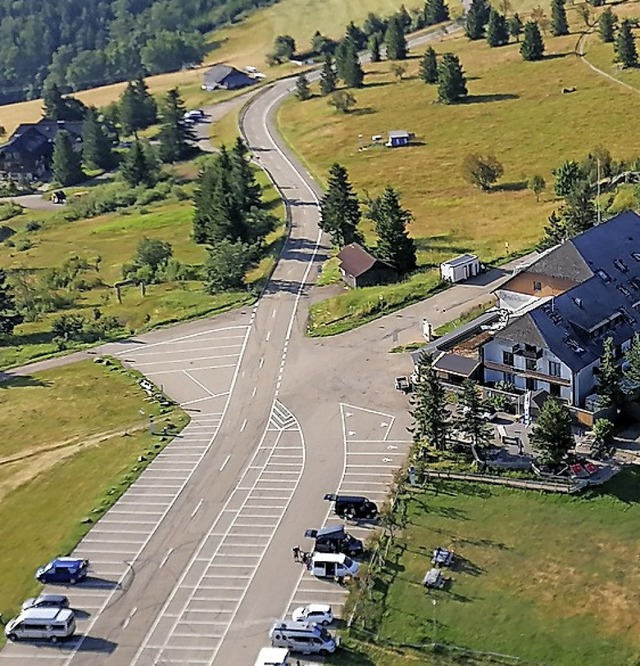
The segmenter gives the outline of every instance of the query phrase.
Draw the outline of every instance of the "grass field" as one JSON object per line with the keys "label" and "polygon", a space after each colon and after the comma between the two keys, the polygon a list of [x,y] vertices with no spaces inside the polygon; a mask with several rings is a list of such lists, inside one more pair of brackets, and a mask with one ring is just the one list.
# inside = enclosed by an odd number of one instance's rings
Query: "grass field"
{"label": "grass field", "polygon": [[[408,503],[408,524],[388,558],[392,579],[382,602],[382,622],[378,628],[380,644],[409,643],[430,643],[434,637],[433,615],[435,599],[436,641],[478,650],[518,656],[529,663],[573,666],[578,663],[635,664],[640,657],[638,579],[637,563],[640,552],[636,526],[640,515],[640,469],[628,468],[600,491],[578,497],[546,495],[478,485],[442,483],[436,492],[417,493]],[[438,545],[454,548],[460,561],[451,573],[452,583],[448,590],[427,592],[420,582],[430,566],[430,552]]]}
{"label": "grass field", "polygon": [[[206,249],[191,240],[193,209],[190,201],[170,201],[69,223],[59,212],[29,211],[5,223],[17,232],[12,238],[15,248],[0,243],[0,265],[11,271],[22,270],[39,271],[61,265],[64,260],[75,255],[91,260],[100,255],[99,270],[86,276],[90,279],[99,276],[107,286],[122,278],[122,265],[133,258],[137,244],[143,236],[169,241],[172,245],[175,259],[187,264],[201,265],[206,257]],[[246,292],[206,295],[200,280],[149,285],[144,298],[136,287],[124,288],[121,304],[117,302],[114,290],[104,286],[77,293],[76,305],[70,311],[90,317],[94,308],[100,308],[104,314],[117,316],[123,323],[125,332],[146,330],[152,327],[223,311],[249,302],[254,296]],[[10,367],[52,354],[57,349],[50,331],[52,320],[61,314],[57,311],[34,322],[24,323],[15,330],[16,336],[9,345],[0,346],[0,367]],[[255,293],[270,272],[284,235],[284,216],[279,196],[262,171],[257,171],[257,177],[264,189],[264,199],[280,223],[266,240],[269,251],[264,260],[247,275],[248,285]],[[31,233],[26,230],[27,223],[35,219],[43,222],[42,228]],[[26,240],[33,244],[30,249],[22,251],[15,249]]]}
{"label": "grass field", "polygon": [[3,546],[0,555],[0,611],[5,619],[11,617],[25,597],[36,592],[40,586],[33,577],[36,568],[56,555],[70,552],[91,525],[80,522],[89,515],[94,522],[120,495],[144,467],[136,461],[143,453],[148,460],[158,452],[154,447],[161,441],[148,434],[148,415],[153,414],[159,427],[169,422],[181,429],[189,419],[180,408],[161,409],[156,402],[149,402],[146,395],[137,385],[136,374],[87,361],[0,383],[0,427],[5,435],[0,445],[0,537]]}

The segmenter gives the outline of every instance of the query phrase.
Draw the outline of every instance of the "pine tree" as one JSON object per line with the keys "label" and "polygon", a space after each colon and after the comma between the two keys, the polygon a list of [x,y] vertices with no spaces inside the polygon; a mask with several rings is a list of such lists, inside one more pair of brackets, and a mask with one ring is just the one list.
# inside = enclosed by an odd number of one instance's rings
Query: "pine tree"
{"label": "pine tree", "polygon": [[574,236],[590,228],[596,224],[598,219],[598,215],[594,200],[590,190],[588,186],[579,187],[568,195],[565,203],[560,209],[560,213],[566,230],[569,237]]}
{"label": "pine tree", "polygon": [[417,364],[417,379],[414,393],[411,399],[411,415],[413,419],[413,423],[410,429],[415,443],[424,441],[438,450],[445,450],[450,432],[450,422],[445,391],[443,386],[432,366],[432,356],[422,353]]}
{"label": "pine tree", "polygon": [[324,61],[320,76],[320,87],[322,95],[324,96],[328,95],[336,90],[336,74],[334,66],[334,61],[331,55],[327,54]]}
{"label": "pine tree", "polygon": [[463,382],[463,392],[459,400],[461,408],[461,412],[456,424],[457,430],[465,436],[476,447],[481,447],[487,445],[493,438],[493,427],[483,416],[484,407],[479,392],[478,385],[473,381],[468,379]]}
{"label": "pine tree", "polygon": [[65,106],[63,97],[61,92],[57,85],[54,83],[50,85],[45,85],[43,92],[43,111],[45,119],[54,120],[61,120],[63,115]]}
{"label": "pine tree", "polygon": [[381,62],[380,43],[380,39],[379,34],[375,33],[368,39],[368,46],[370,62],[372,63]]}
{"label": "pine tree", "polygon": [[302,74],[297,77],[296,82],[296,90],[295,94],[297,98],[301,101],[305,101],[311,98],[312,96],[311,90],[309,86],[309,82],[305,74]]}
{"label": "pine tree", "polygon": [[517,13],[515,13],[514,16],[509,19],[509,32],[511,36],[515,38],[518,43],[523,30],[523,25],[522,21]]}
{"label": "pine tree", "polygon": [[419,75],[421,80],[428,84],[433,84],[437,82],[438,78],[438,69],[437,56],[435,51],[432,47],[428,47],[425,52],[422,61],[421,60]]}
{"label": "pine tree", "polygon": [[615,36],[615,29],[617,21],[617,17],[612,11],[610,7],[607,7],[600,16],[598,23],[598,28],[600,37],[603,42],[608,43],[614,42]]}
{"label": "pine tree", "polygon": [[21,314],[17,312],[16,307],[15,298],[11,288],[7,282],[7,273],[2,269],[0,269],[0,336],[8,336],[12,334],[15,327],[23,321]]}
{"label": "pine tree", "polygon": [[585,174],[580,165],[575,160],[565,160],[557,169],[553,170],[554,180],[554,193],[559,197],[565,198],[585,183]]}
{"label": "pine tree", "polygon": [[363,86],[364,72],[360,64],[357,48],[350,38],[344,41],[344,50],[342,66],[342,77],[347,87],[352,88],[360,88]]}
{"label": "pine tree", "polygon": [[335,64],[335,68],[337,79],[344,79],[345,71],[345,64],[347,55],[348,45],[349,40],[345,37],[338,45],[334,53]]}
{"label": "pine tree", "polygon": [[386,56],[388,60],[402,60],[407,58],[408,52],[408,48],[403,29],[397,17],[393,17],[389,22],[385,36],[386,52]]}
{"label": "pine tree", "polygon": [[638,64],[638,55],[632,30],[630,21],[625,18],[622,22],[615,38],[614,46],[614,50],[616,57],[616,61],[620,63],[623,67],[636,67]]}
{"label": "pine tree", "polygon": [[87,110],[83,127],[83,158],[85,163],[91,168],[110,170],[115,164],[112,141],[102,125],[97,118],[97,111],[92,107]]}
{"label": "pine tree", "polygon": [[506,17],[491,8],[487,29],[487,41],[490,47],[497,47],[506,45],[509,41],[509,32]]}
{"label": "pine tree", "polygon": [[438,100],[444,103],[454,103],[462,99],[467,96],[466,78],[458,58],[454,53],[445,53],[438,67]]}
{"label": "pine tree", "polygon": [[569,34],[569,30],[565,6],[565,0],[551,0],[552,26],[552,32],[553,36],[561,36]]}
{"label": "pine tree", "polygon": [[545,461],[554,465],[560,464],[567,454],[574,446],[575,442],[572,431],[572,419],[570,411],[566,404],[553,398],[547,398],[543,405],[530,437],[530,441],[534,449],[540,453]]}
{"label": "pine tree", "polygon": [[561,216],[555,211],[551,213],[548,219],[548,224],[544,227],[543,236],[536,249],[540,251],[553,247],[564,242],[569,237],[567,231],[565,223]]}
{"label": "pine tree", "polygon": [[367,43],[367,36],[363,30],[357,26],[352,20],[347,26],[345,32],[345,38],[350,40],[355,46],[357,51],[361,50],[365,48]]}
{"label": "pine tree", "polygon": [[400,196],[392,187],[387,186],[382,195],[372,201],[369,212],[369,216],[374,222],[378,239],[375,254],[378,259],[391,265],[402,274],[411,273],[417,266],[415,242],[408,235],[407,225],[412,221],[412,214],[400,205]]}
{"label": "pine tree", "polygon": [[120,172],[125,181],[132,187],[143,184],[149,187],[155,185],[156,171],[156,167],[151,158],[149,151],[140,140],[136,138],[125,155],[121,165]]}
{"label": "pine tree", "polygon": [[362,242],[358,227],[361,217],[360,207],[357,196],[354,192],[346,168],[335,162],[330,168],[326,193],[322,199],[320,206],[321,217],[319,225],[321,229],[330,235],[334,245],[340,248],[353,242]]}
{"label": "pine tree", "polygon": [[[636,382],[640,382],[640,333],[635,332],[629,348],[625,354],[625,360],[628,366],[624,373],[626,377]],[[0,312],[2,309],[0,305]]]}
{"label": "pine tree", "polygon": [[231,163],[231,174],[233,178],[234,192],[240,208],[244,213],[248,213],[254,208],[258,208],[262,207],[262,191],[260,185],[257,183],[254,172],[251,167],[249,150],[241,137],[237,137],[233,147],[229,155]]}
{"label": "pine tree", "polygon": [[520,53],[524,61],[537,61],[542,59],[545,49],[540,30],[537,23],[528,21],[525,25],[523,41],[520,46]]}
{"label": "pine tree", "polygon": [[119,118],[124,135],[136,134],[139,131],[153,124],[157,121],[157,107],[155,101],[149,92],[144,80],[138,79],[128,83],[119,100]]}
{"label": "pine tree", "polygon": [[81,167],[81,153],[75,151],[69,133],[64,130],[59,130],[55,138],[53,154],[52,169],[54,179],[63,186],[67,186],[75,184],[83,180],[85,176]]}
{"label": "pine tree", "polygon": [[597,372],[598,382],[596,389],[597,394],[603,398],[603,403],[607,406],[618,407],[624,398],[620,384],[622,377],[622,372],[616,360],[615,346],[612,338],[608,337],[604,342],[603,348],[603,352]]}
{"label": "pine tree", "polygon": [[139,109],[138,113],[139,117],[140,129],[147,127],[157,122],[158,118],[158,109],[154,98],[149,92],[148,87],[143,78],[139,78],[134,81],[134,89],[137,96]]}
{"label": "pine tree", "polygon": [[434,25],[449,20],[450,16],[448,7],[443,0],[427,0],[424,9],[424,21],[426,26]]}
{"label": "pine tree", "polygon": [[171,163],[183,159],[192,151],[192,145],[196,138],[195,133],[183,120],[186,108],[177,88],[169,90],[164,99],[161,128],[158,137],[160,144],[159,154],[161,161]]}
{"label": "pine tree", "polygon": [[472,0],[471,4],[467,13],[465,28],[465,33],[468,38],[472,40],[482,39],[485,34],[485,27],[489,21],[490,7],[487,0]]}

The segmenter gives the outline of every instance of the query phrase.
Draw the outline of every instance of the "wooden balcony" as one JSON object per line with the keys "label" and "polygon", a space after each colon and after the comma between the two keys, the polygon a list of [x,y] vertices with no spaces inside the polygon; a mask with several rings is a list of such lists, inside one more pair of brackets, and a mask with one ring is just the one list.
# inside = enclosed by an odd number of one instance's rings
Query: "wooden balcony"
{"label": "wooden balcony", "polygon": [[484,366],[489,369],[512,374],[527,378],[531,378],[564,386],[571,386],[571,380],[566,378],[551,375],[538,371],[528,370],[486,360],[484,360]]}

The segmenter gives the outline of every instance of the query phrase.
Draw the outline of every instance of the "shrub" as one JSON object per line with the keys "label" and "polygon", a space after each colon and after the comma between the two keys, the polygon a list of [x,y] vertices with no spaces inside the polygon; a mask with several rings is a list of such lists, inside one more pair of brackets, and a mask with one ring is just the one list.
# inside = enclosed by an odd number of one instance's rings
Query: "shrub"
{"label": "shrub", "polygon": [[28,221],[25,226],[25,230],[28,232],[33,232],[38,230],[42,227],[42,223],[38,221],[34,220],[30,221]]}
{"label": "shrub", "polygon": [[30,249],[34,246],[34,244],[31,240],[27,239],[23,239],[23,240],[18,241],[15,246],[18,251],[26,251]]}
{"label": "shrub", "polygon": [[0,202],[0,221],[5,221],[10,219],[19,215],[24,211],[23,207],[11,201],[7,202]]}
{"label": "shrub", "polygon": [[173,186],[171,191],[171,195],[179,201],[189,200],[190,196],[183,187],[178,185]]}

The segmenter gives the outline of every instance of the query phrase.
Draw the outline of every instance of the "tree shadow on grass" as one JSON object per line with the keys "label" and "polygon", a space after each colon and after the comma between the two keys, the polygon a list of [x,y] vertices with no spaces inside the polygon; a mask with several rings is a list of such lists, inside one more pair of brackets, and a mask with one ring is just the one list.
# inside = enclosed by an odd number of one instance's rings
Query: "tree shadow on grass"
{"label": "tree shadow on grass", "polygon": [[441,517],[458,520],[465,521],[469,520],[466,515],[466,512],[455,507],[445,506],[441,506],[429,504],[427,502],[420,499],[415,499],[414,501],[425,513],[437,515]]}
{"label": "tree shadow on grass", "polygon": [[364,115],[370,115],[376,113],[376,110],[372,107],[359,107],[361,108],[356,108],[351,111],[350,114],[353,115],[359,116]]}
{"label": "tree shadow on grass", "polygon": [[487,94],[469,95],[460,101],[460,104],[491,103],[492,102],[514,100],[519,99],[519,95],[511,93],[495,93],[493,94]]}
{"label": "tree shadow on grass", "polygon": [[602,486],[594,488],[585,494],[584,498],[588,500],[608,496],[614,497],[628,505],[640,502],[640,467],[636,466],[630,466],[625,468],[618,474]]}
{"label": "tree shadow on grass", "polygon": [[10,372],[0,372],[0,389],[35,387],[47,387],[52,385],[52,382],[48,381],[44,381],[28,375],[24,376],[20,375],[15,375]]}
{"label": "tree shadow on grass", "polygon": [[484,547],[495,548],[499,550],[512,550],[511,546],[508,545],[502,542],[497,542],[490,539],[481,539],[459,538],[455,538],[455,548],[459,545],[469,545],[479,547]]}
{"label": "tree shadow on grass", "polygon": [[562,53],[556,53],[544,55],[542,59],[546,61],[549,60],[561,59],[567,56],[575,56],[574,52],[566,52]]}
{"label": "tree shadow on grass", "polygon": [[492,187],[492,191],[521,191],[526,189],[527,185],[527,181],[512,181],[514,182],[509,182],[497,184]]}
{"label": "tree shadow on grass", "polygon": [[451,568],[454,571],[467,574],[476,577],[486,573],[486,570],[479,566],[473,563],[470,559],[456,555],[456,557]]}

